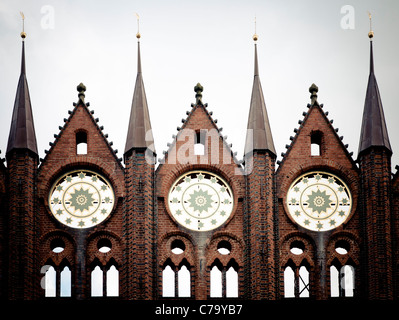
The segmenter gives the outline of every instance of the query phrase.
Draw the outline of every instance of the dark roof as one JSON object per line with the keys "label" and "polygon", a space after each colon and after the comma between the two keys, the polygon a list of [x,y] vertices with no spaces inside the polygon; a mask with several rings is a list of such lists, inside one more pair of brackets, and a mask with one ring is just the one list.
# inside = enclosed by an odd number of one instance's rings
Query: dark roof
{"label": "dark roof", "polygon": [[387,148],[391,152],[392,152],[385,120],[383,108],[379,90],[374,72],[373,49],[372,41],[370,41],[370,71],[364,107],[363,116],[359,146],[359,154],[369,148],[375,146],[379,147],[379,146]]}
{"label": "dark roof", "polygon": [[[249,116],[248,118],[247,133],[245,145],[244,155],[255,150],[260,150],[269,151],[275,155],[276,153],[273,140],[270,126],[263,93],[259,76],[257,52],[257,46],[255,42],[255,56],[254,77]],[[252,135],[251,137],[250,130],[252,130]]]}
{"label": "dark roof", "polygon": [[21,72],[18,84],[14,106],[10,130],[6,154],[15,149],[27,149],[33,152],[37,155],[38,153],[32,110],[26,74],[25,63],[25,54],[24,41],[22,41],[22,49]]}
{"label": "dark roof", "polygon": [[126,142],[125,149],[125,154],[133,149],[150,148],[155,154],[155,149],[151,127],[150,119],[144,85],[142,76],[140,50],[140,42],[138,42],[138,59],[137,74],[133,98]]}

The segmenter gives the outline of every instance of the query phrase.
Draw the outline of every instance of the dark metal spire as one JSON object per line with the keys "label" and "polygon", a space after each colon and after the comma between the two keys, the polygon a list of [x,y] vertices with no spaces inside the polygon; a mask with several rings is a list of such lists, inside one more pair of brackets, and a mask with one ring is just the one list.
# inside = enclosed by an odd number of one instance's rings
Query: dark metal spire
{"label": "dark metal spire", "polygon": [[379,147],[379,146],[387,148],[391,152],[392,152],[384,115],[383,107],[374,71],[373,50],[373,44],[372,40],[373,36],[373,32],[371,30],[369,34],[370,42],[370,71],[363,114],[363,117],[361,131],[359,146],[359,154],[369,148],[374,146]]}
{"label": "dark metal spire", "polygon": [[21,33],[22,43],[21,75],[20,75],[17,89],[12,118],[9,136],[6,154],[15,149],[27,149],[38,155],[36,138],[33,117],[30,97],[26,75],[25,56],[25,44],[24,40],[27,34],[24,31]]}
{"label": "dark metal spire", "polygon": [[[265,102],[260,80],[258,67],[257,44],[255,43],[254,79],[252,93],[249,115],[247,129],[247,133],[244,154],[245,155],[252,151],[259,150],[266,150],[276,155],[276,153],[273,140],[270,126]],[[255,33],[254,40],[255,41],[259,38]]]}
{"label": "dark metal spire", "polygon": [[[144,86],[142,74],[140,50],[140,41],[138,41],[138,57],[137,74],[133,98],[126,142],[125,149],[125,154],[133,149],[150,149],[155,155],[155,150],[149,114],[146,96]],[[136,36],[139,40],[140,37],[139,32]]]}

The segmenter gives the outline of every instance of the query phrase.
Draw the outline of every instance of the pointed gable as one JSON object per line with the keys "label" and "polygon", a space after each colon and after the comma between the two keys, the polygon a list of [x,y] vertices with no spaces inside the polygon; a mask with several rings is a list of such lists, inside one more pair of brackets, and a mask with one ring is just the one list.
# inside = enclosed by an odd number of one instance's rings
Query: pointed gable
{"label": "pointed gable", "polygon": [[[174,139],[172,143],[168,145],[168,150],[164,152],[164,159],[160,159],[160,163],[177,164],[177,163],[184,164],[234,164],[238,163],[234,153],[232,152],[231,147],[227,142],[227,137],[221,134],[222,129],[217,126],[217,119],[212,119],[213,112],[208,110],[208,105],[202,103],[202,95],[203,87],[198,83],[194,88],[196,95],[196,103],[191,105],[191,111],[187,111],[187,119],[182,119],[183,125],[177,128],[178,134],[173,136]],[[196,147],[201,147],[202,144],[203,152],[197,152]]]}
{"label": "pointed gable", "polygon": [[359,147],[359,154],[371,147],[384,147],[392,152],[385,120],[381,97],[374,72],[373,50],[372,39],[370,42],[370,71],[364,107],[360,138]]}
{"label": "pointed gable", "polygon": [[255,42],[255,55],[254,78],[253,85],[250,108],[248,120],[247,131],[245,146],[244,155],[256,150],[260,151],[262,150],[271,152],[274,156],[276,154],[270,126],[265,102],[260,80],[259,76],[257,52],[257,45]]}
{"label": "pointed gable", "polygon": [[[299,120],[299,128],[294,130],[297,134],[291,138],[291,144],[286,146],[287,152],[282,154],[283,158],[279,163],[278,171],[282,171],[284,166],[288,166],[293,165],[301,167],[312,166],[319,166],[323,163],[332,165],[333,161],[341,167],[352,168],[356,167],[351,153],[348,152],[347,147],[343,142],[343,137],[338,135],[338,129],[334,129],[332,124],[333,120],[329,120],[327,116],[328,112],[323,112],[323,104],[317,103],[317,96],[318,88],[314,84],[309,88],[312,102],[308,106],[308,111],[303,113],[304,117],[303,120]],[[317,152],[312,151],[312,144],[318,148]]]}
{"label": "pointed gable", "polygon": [[[78,103],[74,104],[74,109],[69,112],[69,118],[64,118],[64,126],[59,126],[60,132],[54,135],[55,141],[50,143],[51,148],[46,152],[46,156],[42,162],[42,167],[46,165],[50,162],[58,162],[62,159],[64,163],[71,163],[80,161],[84,157],[88,161],[100,158],[103,163],[117,162],[119,167],[123,168],[121,162],[121,158],[118,159],[116,154],[117,150],[112,150],[112,142],[107,141],[107,134],[103,134],[103,127],[98,125],[99,118],[94,118],[94,111],[88,108],[89,104],[84,101],[86,87],[81,82],[76,89],[79,91],[79,99]],[[77,149],[80,142],[86,144],[86,148],[82,153]]]}
{"label": "pointed gable", "polygon": [[156,153],[155,149],[147,101],[142,74],[141,66],[140,47],[140,42],[138,42],[138,55],[137,74],[130,116],[127,136],[124,154],[126,154],[133,149],[145,149],[149,148],[154,154]]}
{"label": "pointed gable", "polygon": [[22,50],[21,73],[19,79],[14,106],[8,142],[6,154],[15,149],[27,149],[38,155],[36,138],[31,103],[26,75],[25,60],[25,44],[22,40]]}

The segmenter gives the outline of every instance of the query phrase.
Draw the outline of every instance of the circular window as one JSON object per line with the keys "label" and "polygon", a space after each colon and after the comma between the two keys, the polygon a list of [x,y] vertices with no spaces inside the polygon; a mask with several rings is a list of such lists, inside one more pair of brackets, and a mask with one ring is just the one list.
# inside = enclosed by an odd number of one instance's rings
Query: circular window
{"label": "circular window", "polygon": [[102,253],[106,253],[110,251],[112,247],[112,244],[110,240],[105,238],[103,238],[99,240],[97,244],[98,250]]}
{"label": "circular window", "polygon": [[218,252],[223,255],[228,255],[231,251],[231,245],[228,241],[224,240],[223,240],[219,242],[217,248]]}
{"label": "circular window", "polygon": [[59,253],[65,250],[65,244],[63,240],[58,238],[51,240],[50,246],[51,250],[55,253]]}
{"label": "circular window", "polygon": [[349,251],[349,243],[346,241],[344,240],[340,240],[336,242],[335,247],[335,251],[339,254],[344,255],[348,253]]}
{"label": "circular window", "polygon": [[178,223],[184,227],[194,231],[207,231],[215,229],[226,223],[232,213],[234,204],[234,198],[232,190],[228,183],[221,177],[213,173],[205,171],[192,171],[184,174],[177,179],[171,187],[168,195],[167,202],[171,215]]}
{"label": "circular window", "polygon": [[104,221],[111,213],[114,206],[115,196],[111,184],[103,177],[100,174],[86,170],[79,170],[66,173],[58,179],[51,189],[49,196],[49,203],[50,209],[54,217],[60,222],[70,227],[80,229],[92,227]]}
{"label": "circular window", "polygon": [[176,254],[180,254],[184,252],[185,250],[185,245],[183,241],[179,239],[176,239],[172,241],[171,245],[171,249],[172,253]]}
{"label": "circular window", "polygon": [[303,253],[305,248],[305,247],[302,241],[293,241],[290,246],[290,252],[296,255],[299,255]]}

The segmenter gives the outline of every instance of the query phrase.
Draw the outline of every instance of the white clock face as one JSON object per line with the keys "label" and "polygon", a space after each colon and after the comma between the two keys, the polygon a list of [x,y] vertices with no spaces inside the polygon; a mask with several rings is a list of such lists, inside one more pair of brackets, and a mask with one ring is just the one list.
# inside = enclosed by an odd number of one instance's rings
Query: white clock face
{"label": "white clock face", "polygon": [[80,170],[67,173],[57,180],[50,191],[49,200],[50,209],[55,218],[62,223],[70,227],[82,229],[95,226],[105,220],[112,211],[114,204],[114,193],[110,184],[105,178],[98,174],[87,170]]}
{"label": "white clock face", "polygon": [[350,190],[343,181],[336,176],[332,174],[324,172],[310,172],[301,176],[294,181],[290,187],[286,197],[286,203],[288,208],[288,212],[294,221],[304,228],[315,231],[326,231],[331,230],[339,226],[346,221],[350,214],[352,205],[352,200]]}
{"label": "white clock face", "polygon": [[170,211],[174,219],[181,225],[191,230],[200,231],[208,231],[219,227],[228,220],[233,210],[234,202],[232,190],[228,184],[218,175],[204,171],[191,171],[180,176],[174,183],[170,189],[167,201]]}

